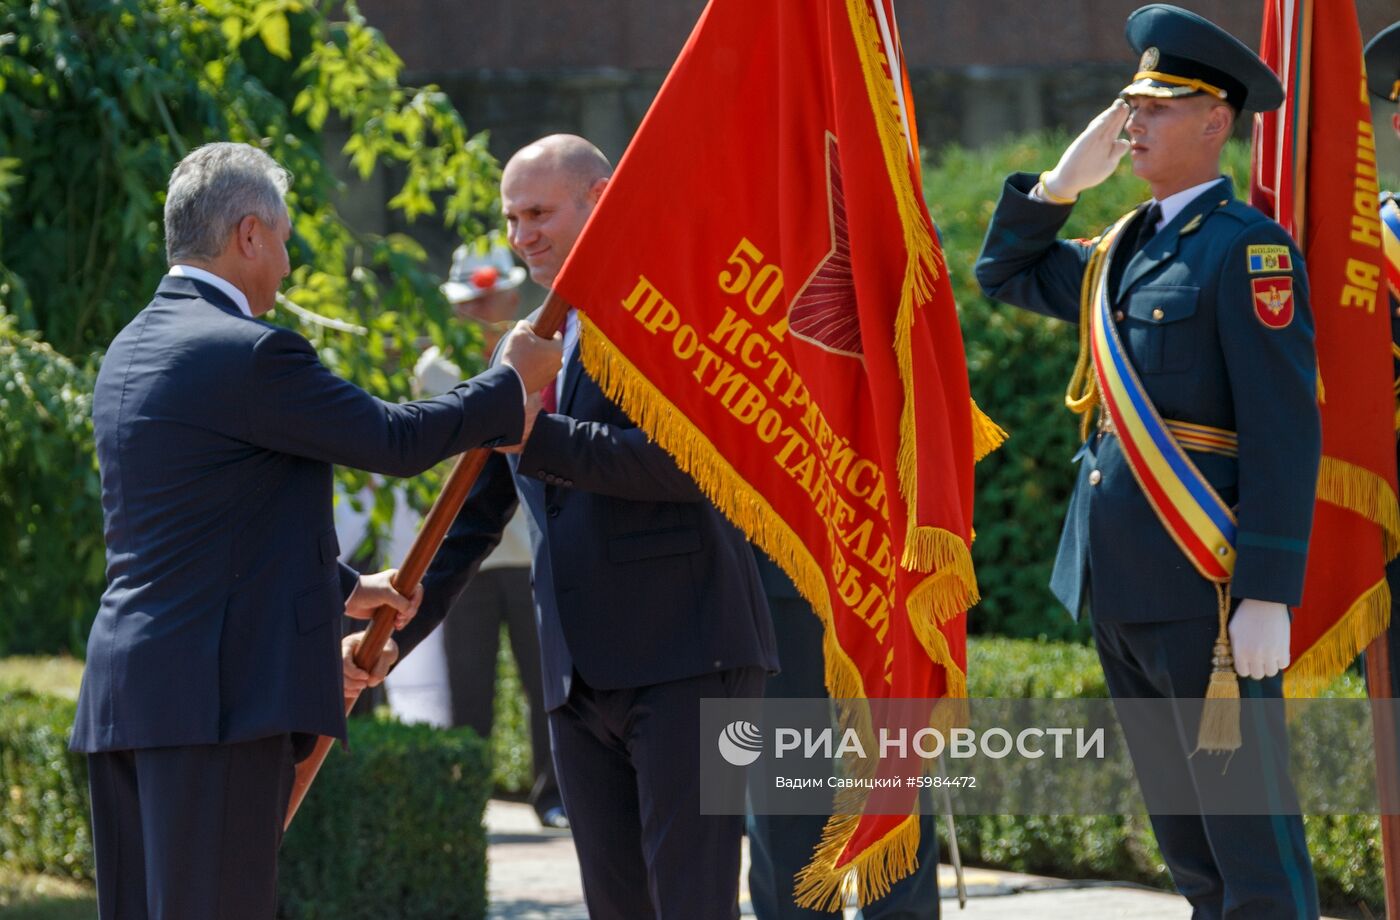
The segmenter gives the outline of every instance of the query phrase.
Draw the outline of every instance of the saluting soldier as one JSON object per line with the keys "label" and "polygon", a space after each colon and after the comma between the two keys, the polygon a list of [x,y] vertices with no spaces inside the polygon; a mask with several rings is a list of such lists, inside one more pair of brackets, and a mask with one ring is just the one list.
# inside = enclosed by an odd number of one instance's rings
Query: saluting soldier
{"label": "saluting soldier", "polygon": [[[1364,53],[1368,87],[1371,94],[1389,103],[1390,127],[1400,139],[1400,21],[1379,32],[1367,45]],[[1394,191],[1382,191],[1380,203],[1383,244],[1382,260],[1388,287],[1393,341],[1395,348],[1395,390],[1400,400],[1400,203]],[[1392,696],[1400,699],[1400,621],[1395,608],[1400,604],[1400,558],[1389,563],[1387,573],[1392,599],[1391,627],[1388,632],[1391,674]],[[1396,419],[1400,432],[1400,403],[1398,401]],[[1400,462],[1400,441],[1397,441],[1397,462]]]}
{"label": "saluting soldier", "polygon": [[[1056,166],[1039,176],[1018,173],[1008,177],[977,264],[977,279],[990,297],[1080,325],[1081,356],[1066,401],[1083,419],[1086,436],[1050,587],[1074,616],[1087,604],[1108,688],[1116,699],[1159,699],[1181,714],[1170,732],[1124,724],[1124,729],[1166,864],[1197,918],[1297,918],[1318,916],[1316,888],[1286,764],[1286,736],[1280,719],[1245,714],[1242,740],[1201,717],[1211,697],[1279,698],[1289,657],[1290,607],[1301,600],[1320,452],[1316,359],[1306,277],[1299,252],[1283,228],[1240,200],[1220,168],[1220,152],[1242,112],[1275,110],[1285,98],[1275,74],[1242,43],[1194,13],[1155,3],[1130,14],[1125,35],[1140,60],[1134,79],[1067,149]],[[1056,239],[1079,195],[1108,178],[1125,153],[1153,196],[1091,242]],[[1191,754],[1199,749],[1235,751],[1229,772],[1277,783],[1277,815],[1211,815],[1195,796],[1221,773],[1223,760]],[[1195,805],[1166,814],[1159,804],[1184,789]]]}

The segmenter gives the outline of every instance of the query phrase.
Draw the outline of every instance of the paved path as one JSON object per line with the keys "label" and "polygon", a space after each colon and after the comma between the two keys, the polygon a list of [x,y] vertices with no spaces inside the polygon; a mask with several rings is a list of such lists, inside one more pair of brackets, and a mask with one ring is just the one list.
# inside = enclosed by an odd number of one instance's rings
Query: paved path
{"label": "paved path", "polygon": [[[493,800],[488,806],[486,818],[489,838],[489,917],[493,920],[587,920],[572,839],[568,832],[542,831],[528,805]],[[968,909],[958,912],[953,871],[948,865],[939,866],[944,914],[952,920],[1101,920],[1188,920],[1191,912],[1185,901],[1177,896],[1114,884],[1075,882],[980,869],[967,869]],[[752,916],[745,889],[740,891],[743,915]]]}

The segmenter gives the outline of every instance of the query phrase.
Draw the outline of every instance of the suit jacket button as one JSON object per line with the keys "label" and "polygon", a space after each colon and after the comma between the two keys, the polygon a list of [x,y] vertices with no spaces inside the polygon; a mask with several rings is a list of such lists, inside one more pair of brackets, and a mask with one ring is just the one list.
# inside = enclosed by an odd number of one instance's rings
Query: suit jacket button
{"label": "suit jacket button", "polygon": [[571,487],[574,485],[573,480],[567,478],[562,480],[562,485],[566,487]]}
{"label": "suit jacket button", "polygon": [[547,514],[549,518],[557,518],[560,513],[560,507],[556,505],[550,505],[547,510]]}
{"label": "suit jacket button", "polygon": [[1102,477],[1101,470],[1095,469],[1090,472],[1088,479],[1090,484],[1096,486],[1101,482]]}
{"label": "suit jacket button", "polygon": [[712,665],[717,669],[722,668],[723,664],[722,660],[715,660]]}

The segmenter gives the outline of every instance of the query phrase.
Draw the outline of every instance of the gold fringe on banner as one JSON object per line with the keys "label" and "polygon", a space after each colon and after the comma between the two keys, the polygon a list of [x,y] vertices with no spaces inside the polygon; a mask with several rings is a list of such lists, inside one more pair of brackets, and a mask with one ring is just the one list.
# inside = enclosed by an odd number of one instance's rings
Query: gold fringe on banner
{"label": "gold fringe on banner", "polygon": [[1387,580],[1383,578],[1355,600],[1344,615],[1284,672],[1284,695],[1290,698],[1314,698],[1349,666],[1366,646],[1390,626],[1391,594]]}
{"label": "gold fringe on banner", "polygon": [[836,863],[860,820],[860,813],[835,815],[827,824],[811,862],[798,873],[793,893],[796,904],[812,909],[834,912],[841,911],[852,893],[863,906],[887,894],[894,882],[908,875],[917,864],[917,850],[920,832],[919,814],[914,813],[881,839],[845,865],[837,867]]}
{"label": "gold fringe on banner", "polygon": [[[946,274],[921,199],[910,174],[910,141],[901,118],[897,87],[885,67],[894,68],[884,53],[882,39],[865,0],[847,0],[847,10],[897,211],[901,221],[905,248],[908,254],[895,327],[895,350],[904,396],[901,412],[897,466],[900,494],[909,513],[901,565],[910,571],[933,572],[934,561],[929,551],[937,538],[919,535],[922,528],[914,511],[918,508],[918,439],[913,365],[912,332],[918,305],[931,297],[934,283]],[[996,436],[978,423],[980,412],[974,405],[974,432],[981,430],[986,439],[979,445],[974,435],[974,450],[988,446]]]}
{"label": "gold fringe on banner", "polygon": [[971,400],[974,462],[979,462],[991,453],[1001,447],[1010,435],[981,410],[975,400]]}
{"label": "gold fringe on banner", "polygon": [[1395,492],[1384,478],[1362,467],[1332,456],[1323,456],[1320,464],[1317,494],[1318,499],[1356,513],[1379,526],[1382,531],[1386,562],[1393,560],[1400,551],[1400,509]]}
{"label": "gold fringe on banner", "polygon": [[833,698],[867,697],[858,668],[835,639],[831,602],[824,573],[806,546],[759,492],[738,473],[689,419],[631,363],[586,315],[580,312],[580,357],[588,373],[602,391],[674,458],[681,469],[693,478],[701,490],[720,511],[790,575],[796,587],[823,622],[827,686]]}

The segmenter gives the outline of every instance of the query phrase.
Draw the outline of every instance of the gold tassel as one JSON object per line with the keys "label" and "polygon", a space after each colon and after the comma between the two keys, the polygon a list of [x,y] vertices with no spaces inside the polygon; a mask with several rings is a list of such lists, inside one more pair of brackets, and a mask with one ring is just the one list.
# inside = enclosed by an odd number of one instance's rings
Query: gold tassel
{"label": "gold tassel", "polygon": [[1196,752],[1221,753],[1237,751],[1242,743],[1240,721],[1240,694],[1238,678],[1234,666],[1228,630],[1229,608],[1229,594],[1227,585],[1215,584],[1219,606],[1219,632],[1214,646],[1212,662],[1213,668],[1203,705]]}
{"label": "gold tassel", "polygon": [[1008,439],[1009,434],[981,410],[976,401],[971,400],[974,461],[979,462],[1002,445]]}
{"label": "gold tassel", "polygon": [[1073,413],[1080,416],[1080,439],[1087,439],[1093,409],[1100,403],[1096,376],[1093,370],[1090,342],[1091,330],[1091,314],[1098,277],[1106,257],[1106,248],[1097,245],[1090,257],[1081,286],[1078,332],[1078,350],[1075,366],[1066,390],[1065,399],[1066,407]]}

